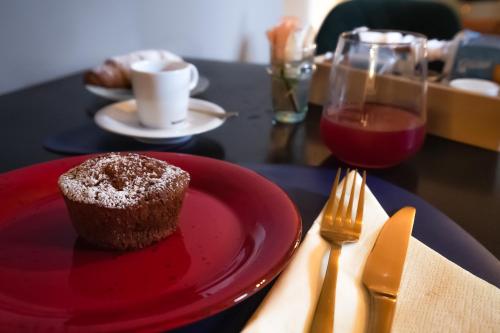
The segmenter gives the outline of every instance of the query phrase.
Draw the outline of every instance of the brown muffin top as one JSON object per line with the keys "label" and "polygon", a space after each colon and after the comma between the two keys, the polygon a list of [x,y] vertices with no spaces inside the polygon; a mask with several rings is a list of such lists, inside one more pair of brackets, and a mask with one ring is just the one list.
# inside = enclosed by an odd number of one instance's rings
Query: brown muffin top
{"label": "brown muffin top", "polygon": [[65,196],[74,201],[110,208],[123,208],[133,206],[158,191],[170,190],[174,193],[180,187],[185,187],[189,181],[189,174],[183,170],[177,167],[156,159],[132,153],[110,153],[90,159],[62,174],[59,178],[58,185]]}

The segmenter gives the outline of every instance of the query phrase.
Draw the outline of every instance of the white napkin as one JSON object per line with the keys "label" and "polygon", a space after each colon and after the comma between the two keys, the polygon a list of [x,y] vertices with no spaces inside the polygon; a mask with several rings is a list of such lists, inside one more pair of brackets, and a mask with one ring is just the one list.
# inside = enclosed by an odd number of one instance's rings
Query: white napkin
{"label": "white napkin", "polygon": [[[491,332],[500,328],[500,293],[499,289],[474,276],[440,255],[412,237],[409,247],[392,332]],[[322,216],[322,212],[312,226],[292,261],[282,273],[244,329],[244,333],[266,332],[280,333],[307,332],[319,294],[326,268],[329,246],[319,235],[319,225]],[[343,246],[340,258],[336,295],[334,332],[364,332],[367,320],[369,299],[361,280],[364,264],[380,230],[388,216],[367,186],[365,192],[365,200],[363,230],[359,242]],[[355,194],[359,193],[360,176],[356,173],[357,183]]]}

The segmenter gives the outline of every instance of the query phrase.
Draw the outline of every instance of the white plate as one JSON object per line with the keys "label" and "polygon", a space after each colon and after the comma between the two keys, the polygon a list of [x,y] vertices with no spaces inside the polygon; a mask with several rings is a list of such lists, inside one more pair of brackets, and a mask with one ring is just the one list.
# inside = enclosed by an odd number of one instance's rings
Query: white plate
{"label": "white plate", "polygon": [[[139,141],[148,143],[161,144],[177,144],[188,141],[192,136],[212,130],[222,125],[225,120],[215,116],[202,113],[204,110],[215,113],[226,114],[225,110],[216,104],[198,99],[190,98],[189,103],[189,108],[187,116],[187,121],[177,128],[173,129],[155,129],[144,127],[139,121],[137,112],[136,103],[134,99],[126,101],[115,103],[101,109],[95,114],[94,119],[97,125],[104,130],[117,134],[132,137]],[[193,111],[194,109],[201,111]]]}
{"label": "white plate", "polygon": [[[88,91],[98,96],[108,99],[116,101],[121,101],[128,100],[134,98],[132,89],[120,88],[108,88],[95,85],[86,84],[85,87]],[[208,78],[200,76],[197,84],[190,94],[191,96],[195,96],[202,93],[207,90],[210,84]]]}

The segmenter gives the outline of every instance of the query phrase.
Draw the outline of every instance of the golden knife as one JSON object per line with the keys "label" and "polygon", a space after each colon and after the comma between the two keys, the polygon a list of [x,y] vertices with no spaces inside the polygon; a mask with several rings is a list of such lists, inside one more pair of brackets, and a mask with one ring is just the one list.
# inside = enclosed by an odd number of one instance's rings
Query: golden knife
{"label": "golden knife", "polygon": [[411,234],[416,210],[412,207],[404,207],[391,217],[385,224],[380,232],[373,248],[368,257],[363,274],[362,281],[370,293],[369,329],[368,332],[374,332],[381,333],[390,332],[395,311],[397,298],[409,241]]}

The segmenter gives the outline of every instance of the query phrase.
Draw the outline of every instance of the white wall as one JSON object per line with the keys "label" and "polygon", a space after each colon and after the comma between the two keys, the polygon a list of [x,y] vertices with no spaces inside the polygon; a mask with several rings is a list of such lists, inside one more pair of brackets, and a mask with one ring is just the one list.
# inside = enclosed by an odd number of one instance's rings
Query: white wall
{"label": "white wall", "polygon": [[267,62],[269,54],[267,40],[265,36],[265,30],[278,22],[283,12],[283,0],[255,0],[251,1],[239,0],[192,0],[176,1],[175,6],[172,6],[173,1],[155,0],[146,1],[147,5],[140,6],[140,29],[143,47],[152,47],[159,46],[173,50],[180,54],[195,57],[225,60],[240,60],[252,62]]}
{"label": "white wall", "polygon": [[30,0],[0,1],[0,94],[83,69],[101,61],[107,55],[130,51],[140,46],[136,13],[137,4],[133,1],[106,0],[106,7],[101,6],[101,1],[46,0],[42,1]]}
{"label": "white wall", "polygon": [[55,78],[93,66],[109,56],[144,48],[165,48],[184,56],[225,60],[257,62],[266,62],[268,58],[268,46],[264,31],[277,22],[283,13],[283,0],[173,0],[43,0],[0,1],[0,94]]}
{"label": "white wall", "polygon": [[320,27],[324,19],[333,7],[346,0],[285,0],[284,5],[284,15],[298,16],[303,22],[309,22],[313,27],[317,31]]}

